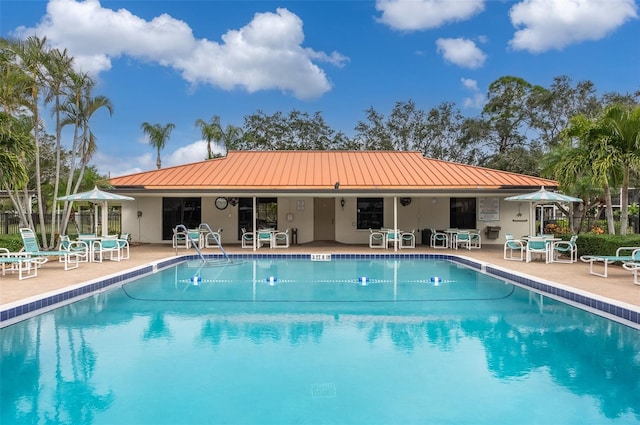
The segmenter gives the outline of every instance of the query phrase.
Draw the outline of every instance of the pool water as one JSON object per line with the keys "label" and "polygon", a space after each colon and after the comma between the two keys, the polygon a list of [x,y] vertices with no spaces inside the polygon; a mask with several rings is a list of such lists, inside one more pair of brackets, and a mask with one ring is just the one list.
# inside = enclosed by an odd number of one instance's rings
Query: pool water
{"label": "pool water", "polygon": [[444,260],[348,260],[316,261],[281,259],[259,259],[225,265],[203,266],[198,262],[184,263],[0,330],[1,354],[0,423],[137,424],[529,424],[640,423],[640,331]]}

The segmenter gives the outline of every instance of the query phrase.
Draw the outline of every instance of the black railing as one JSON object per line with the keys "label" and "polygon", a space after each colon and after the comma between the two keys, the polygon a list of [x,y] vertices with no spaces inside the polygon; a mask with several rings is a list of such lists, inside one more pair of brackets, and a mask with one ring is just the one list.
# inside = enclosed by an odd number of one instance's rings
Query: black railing
{"label": "black railing", "polygon": [[[95,230],[95,216],[93,211],[84,211],[74,214],[74,220],[69,222],[66,233],[93,233]],[[0,215],[0,234],[6,235],[15,234],[19,234],[20,221],[17,215],[11,212],[2,212]],[[120,234],[122,227],[121,219],[121,215],[119,211],[110,211],[108,214],[108,234]],[[51,232],[51,214],[45,215],[45,225],[47,234]],[[40,232],[38,214],[33,213],[33,222],[39,227],[35,230]],[[101,215],[98,216],[98,232],[102,230]],[[55,219],[59,224],[62,220],[62,215],[60,213]]]}

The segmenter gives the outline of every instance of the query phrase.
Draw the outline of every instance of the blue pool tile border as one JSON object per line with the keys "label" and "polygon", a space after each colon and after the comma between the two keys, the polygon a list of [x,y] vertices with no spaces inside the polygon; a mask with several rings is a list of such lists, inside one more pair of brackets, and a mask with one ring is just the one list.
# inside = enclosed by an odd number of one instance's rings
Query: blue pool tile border
{"label": "blue pool tile border", "polygon": [[[563,288],[528,277],[516,274],[500,268],[468,258],[445,254],[330,254],[332,259],[423,259],[448,260],[503,279],[509,280],[523,286],[573,302],[624,320],[636,324],[640,324],[640,312],[632,310],[622,306]],[[62,305],[76,298],[80,299],[96,292],[117,284],[121,284],[129,280],[187,261],[200,259],[199,255],[184,255],[163,260],[125,272],[121,274],[93,281],[83,286],[78,287],[0,311],[0,327],[6,322],[12,322],[19,321],[21,316],[29,317],[39,310],[55,308],[58,304]],[[297,259],[311,259],[311,254],[250,254],[229,254],[228,259],[276,259],[280,258]],[[221,260],[226,258],[221,254],[204,255],[206,260]]]}

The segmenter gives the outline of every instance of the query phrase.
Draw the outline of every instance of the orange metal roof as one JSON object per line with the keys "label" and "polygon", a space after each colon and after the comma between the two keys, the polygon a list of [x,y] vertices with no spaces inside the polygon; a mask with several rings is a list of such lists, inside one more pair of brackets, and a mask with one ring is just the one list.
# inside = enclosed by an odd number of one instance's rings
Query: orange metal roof
{"label": "orange metal roof", "polygon": [[514,173],[427,158],[418,152],[392,151],[230,151],[226,157],[112,178],[110,182],[116,189],[177,190],[199,190],[230,192],[237,191],[333,191],[337,181],[341,190],[364,191],[421,191],[498,189],[505,188],[557,187],[556,181]]}

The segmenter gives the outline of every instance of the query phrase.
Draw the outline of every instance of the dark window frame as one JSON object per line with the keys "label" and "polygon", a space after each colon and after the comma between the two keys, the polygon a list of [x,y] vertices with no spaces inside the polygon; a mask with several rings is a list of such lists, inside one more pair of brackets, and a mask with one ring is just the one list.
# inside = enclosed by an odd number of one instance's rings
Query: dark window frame
{"label": "dark window frame", "polygon": [[370,228],[375,229],[379,229],[383,227],[384,221],[384,198],[372,197],[365,198],[356,198],[356,230],[365,230]]}

